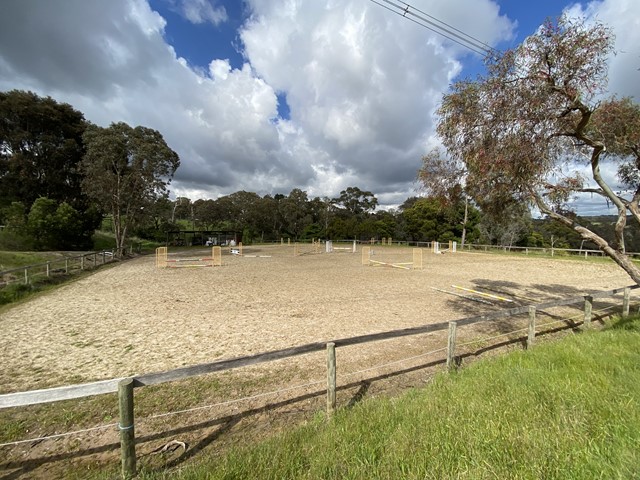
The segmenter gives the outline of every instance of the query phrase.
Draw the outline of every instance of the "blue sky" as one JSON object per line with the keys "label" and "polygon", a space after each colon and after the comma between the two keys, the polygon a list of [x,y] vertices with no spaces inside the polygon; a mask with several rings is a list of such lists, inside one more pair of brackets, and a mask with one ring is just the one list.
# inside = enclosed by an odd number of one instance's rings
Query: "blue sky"
{"label": "blue sky", "polygon": [[[150,0],[150,6],[164,17],[167,22],[165,29],[165,38],[176,50],[177,54],[185,58],[191,65],[206,69],[213,58],[228,59],[232,68],[241,68],[245,60],[242,54],[242,43],[238,35],[238,31],[252,12],[240,1],[219,1],[211,4],[224,9],[228,19],[216,25],[210,22],[195,24],[184,16],[175,2],[164,0]],[[561,0],[540,0],[534,1],[512,0],[497,1],[501,13],[516,22],[512,40],[502,42],[497,47],[503,49],[514,47],[535,30],[548,18],[556,18],[561,15],[564,8],[576,2]],[[470,51],[461,76],[472,76],[482,70],[482,60]],[[289,119],[289,110],[284,93],[278,92],[278,112],[281,117]],[[409,3],[421,9],[428,6],[428,2]],[[382,8],[373,4],[374,8]],[[415,28],[423,28],[416,25]]]}
{"label": "blue sky", "polygon": [[[241,190],[264,194],[289,193],[294,187],[307,191],[310,197],[335,197],[349,185],[372,191],[384,207],[392,207],[417,194],[415,179],[421,157],[436,144],[434,111],[453,80],[478,73],[482,63],[478,55],[367,0],[109,0],[65,0],[63,9],[58,2],[3,0],[3,14],[0,18],[0,90],[25,89],[72,104],[92,122],[105,126],[117,120],[158,129],[181,158],[181,165],[172,184],[172,196],[214,198]],[[417,0],[411,5],[500,50],[517,45],[548,17],[556,17],[564,10],[608,23],[616,33],[618,55],[610,61],[611,94],[640,96],[637,78],[640,65],[640,3],[636,0],[607,0],[588,2],[501,0]],[[583,198],[580,205],[591,213],[603,207]]]}

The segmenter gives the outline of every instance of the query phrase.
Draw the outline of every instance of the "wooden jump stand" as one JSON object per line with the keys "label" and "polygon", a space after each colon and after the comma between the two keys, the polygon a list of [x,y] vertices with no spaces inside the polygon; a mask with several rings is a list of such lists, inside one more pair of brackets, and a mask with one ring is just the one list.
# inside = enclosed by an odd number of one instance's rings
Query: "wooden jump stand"
{"label": "wooden jump stand", "polygon": [[441,243],[436,241],[435,241],[433,242],[432,243],[432,251],[434,254],[455,253],[457,252],[457,242],[455,241],[449,241],[448,244],[448,248],[444,249],[441,248]]}
{"label": "wooden jump stand", "polygon": [[321,245],[320,240],[312,239],[311,249],[303,249],[299,243],[295,242],[294,245],[294,251],[293,256],[299,256],[309,254],[317,254],[321,253],[320,245]]}
{"label": "wooden jump stand", "polygon": [[400,269],[409,270],[423,269],[423,250],[420,248],[413,248],[412,251],[413,262],[384,262],[371,259],[372,252],[371,251],[371,247],[366,246],[362,248],[362,265],[367,266],[381,266]]}
{"label": "wooden jump stand", "polygon": [[344,252],[349,253],[356,253],[357,251],[356,240],[353,240],[352,246],[348,247],[337,247],[333,246],[332,240],[327,240],[325,244],[325,252],[328,253]]}
{"label": "wooden jump stand", "polygon": [[[211,253],[211,257],[197,258],[188,258],[168,259],[168,247],[158,247],[156,250],[156,268],[191,268],[222,266],[222,250],[220,246],[213,246]],[[191,263],[181,263],[183,262],[193,262]]]}

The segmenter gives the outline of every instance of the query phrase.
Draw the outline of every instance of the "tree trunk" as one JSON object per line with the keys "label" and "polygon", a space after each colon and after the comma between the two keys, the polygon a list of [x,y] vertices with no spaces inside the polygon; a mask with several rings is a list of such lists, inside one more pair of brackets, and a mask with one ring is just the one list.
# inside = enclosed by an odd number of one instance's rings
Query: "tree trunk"
{"label": "tree trunk", "polygon": [[553,219],[571,228],[580,234],[583,239],[588,240],[596,244],[601,251],[608,256],[626,272],[636,284],[640,285],[640,268],[633,263],[630,257],[623,252],[615,249],[603,238],[586,228],[578,224],[573,220],[550,209],[545,203],[539,195],[534,194],[534,198],[538,206],[542,212],[548,215]]}
{"label": "tree trunk", "polygon": [[463,229],[462,227],[461,248],[463,249],[465,245],[466,237],[466,227],[468,220],[468,199],[469,198],[465,197],[465,203],[464,218],[462,223]]}

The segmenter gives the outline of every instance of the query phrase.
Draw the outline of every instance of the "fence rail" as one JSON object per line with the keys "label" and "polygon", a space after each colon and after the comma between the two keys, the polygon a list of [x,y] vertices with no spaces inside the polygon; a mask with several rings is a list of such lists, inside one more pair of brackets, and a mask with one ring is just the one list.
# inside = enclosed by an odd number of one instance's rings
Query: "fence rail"
{"label": "fence rail", "polygon": [[[466,243],[463,247],[458,243],[457,251],[478,252],[482,252],[499,251],[513,253],[551,255],[549,256],[562,255],[581,256],[585,258],[592,256],[606,257],[607,255],[602,251],[598,249],[574,248],[540,247],[528,247],[518,246]],[[392,245],[423,248],[431,248],[434,242],[426,241],[416,241],[396,240],[383,242],[383,240],[373,239],[371,240],[357,240],[357,243],[363,245]],[[627,255],[633,258],[640,258],[640,252],[626,252]],[[334,243],[343,242],[353,242],[353,240],[338,240]]]}
{"label": "fence rail", "polygon": [[113,251],[102,251],[98,252],[92,252],[80,255],[65,257],[58,260],[53,260],[41,263],[0,271],[0,288],[15,283],[30,284],[35,278],[42,277],[50,277],[63,274],[73,273],[73,271],[81,271],[105,264],[114,260],[114,255]]}
{"label": "fence rail", "polygon": [[[328,341],[320,341],[289,348],[266,352],[166,371],[133,376],[134,388],[164,383],[201,375],[279,360],[325,350]],[[117,385],[123,378],[116,378],[96,382],[31,391],[4,394],[0,395],[0,409],[53,402],[102,394],[117,392]],[[538,311],[551,308],[585,303],[597,298],[605,298],[620,294],[628,295],[630,291],[639,288],[637,284],[606,291],[595,292],[575,297],[513,308],[455,320],[458,327],[475,324],[481,322],[492,321],[528,313],[532,306]],[[331,340],[337,348],[372,342],[448,330],[450,321],[401,329]],[[625,302],[628,309],[628,298]]]}
{"label": "fence rail", "polygon": [[456,331],[461,327],[482,322],[497,320],[528,313],[529,321],[526,346],[532,345],[536,334],[536,312],[551,308],[579,304],[584,304],[584,327],[588,328],[591,321],[593,300],[623,294],[622,316],[628,315],[630,292],[640,287],[638,284],[605,291],[600,291],[558,300],[497,311],[456,320],[345,338],[305,344],[299,346],[176,369],[124,378],[117,378],[84,384],[30,391],[4,394],[0,395],[0,409],[32,405],[118,392],[119,396],[120,420],[119,426],[121,438],[123,476],[128,477],[135,473],[135,444],[133,410],[133,389],[151,385],[155,385],[210,373],[224,371],[246,366],[260,364],[326,350],[328,357],[327,410],[330,415],[335,409],[335,355],[336,348],[439,331],[448,331],[446,351],[446,363],[448,368],[455,367]]}

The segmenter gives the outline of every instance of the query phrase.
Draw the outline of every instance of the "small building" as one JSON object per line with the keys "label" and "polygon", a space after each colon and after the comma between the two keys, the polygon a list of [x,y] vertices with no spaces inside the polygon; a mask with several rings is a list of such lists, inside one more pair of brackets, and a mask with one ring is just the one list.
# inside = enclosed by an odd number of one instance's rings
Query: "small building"
{"label": "small building", "polygon": [[234,231],[218,230],[177,230],[167,232],[166,246],[224,246],[232,244],[237,244],[240,240],[240,234]]}

